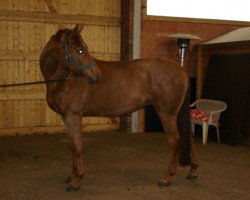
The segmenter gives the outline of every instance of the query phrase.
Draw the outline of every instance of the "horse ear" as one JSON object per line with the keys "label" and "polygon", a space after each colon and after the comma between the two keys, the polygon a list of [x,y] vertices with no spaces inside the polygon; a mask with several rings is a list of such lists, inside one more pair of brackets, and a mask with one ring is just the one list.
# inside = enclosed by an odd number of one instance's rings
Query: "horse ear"
{"label": "horse ear", "polygon": [[55,35],[55,40],[58,44],[59,43],[61,42],[62,32],[63,32],[60,28]]}
{"label": "horse ear", "polygon": [[55,41],[58,43],[64,42],[67,34],[68,34],[69,30],[70,29],[63,29],[65,30],[59,29],[55,35]]}
{"label": "horse ear", "polygon": [[83,27],[83,24],[77,24],[73,30],[73,32],[78,34],[82,31]]}

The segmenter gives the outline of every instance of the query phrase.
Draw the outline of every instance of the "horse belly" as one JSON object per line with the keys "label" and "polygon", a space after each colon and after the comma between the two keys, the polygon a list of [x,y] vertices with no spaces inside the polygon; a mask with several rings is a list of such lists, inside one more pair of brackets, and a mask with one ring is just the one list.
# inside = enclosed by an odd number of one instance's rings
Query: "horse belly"
{"label": "horse belly", "polygon": [[150,95],[143,91],[138,90],[136,92],[134,87],[133,91],[129,90],[128,92],[116,93],[104,95],[100,95],[100,96],[88,101],[87,107],[86,110],[85,115],[92,116],[119,116],[130,113],[147,105],[150,101]]}

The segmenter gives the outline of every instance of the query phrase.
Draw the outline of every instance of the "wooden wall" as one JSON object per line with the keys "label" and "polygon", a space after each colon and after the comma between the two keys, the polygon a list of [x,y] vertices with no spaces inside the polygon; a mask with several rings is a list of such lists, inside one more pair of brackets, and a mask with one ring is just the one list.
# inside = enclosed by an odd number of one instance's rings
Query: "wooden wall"
{"label": "wooden wall", "polygon": [[[45,0],[0,0],[0,84],[7,84],[43,80],[39,66],[39,57],[43,47],[49,39],[51,35],[57,31],[60,24],[70,28],[75,26],[78,23],[85,23],[84,30],[82,34],[85,42],[87,43],[93,56],[99,59],[110,60],[120,60],[120,0],[113,1],[113,0]],[[45,85],[33,85],[31,86],[20,86],[4,88],[0,87],[0,135],[9,134],[26,134],[36,132],[52,132],[65,130],[61,118],[48,107],[46,101]],[[83,122],[86,131],[99,130],[119,129],[119,120],[111,122],[110,118],[84,117]]]}

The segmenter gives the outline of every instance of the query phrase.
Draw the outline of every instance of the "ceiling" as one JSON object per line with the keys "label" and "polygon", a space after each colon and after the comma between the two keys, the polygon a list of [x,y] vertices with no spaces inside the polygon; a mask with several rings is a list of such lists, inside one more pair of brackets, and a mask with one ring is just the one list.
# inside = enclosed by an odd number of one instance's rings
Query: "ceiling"
{"label": "ceiling", "polygon": [[222,43],[233,42],[246,41],[250,41],[250,27],[246,27],[244,28],[240,28],[229,32],[220,36],[205,42],[201,43],[202,44],[211,44]]}

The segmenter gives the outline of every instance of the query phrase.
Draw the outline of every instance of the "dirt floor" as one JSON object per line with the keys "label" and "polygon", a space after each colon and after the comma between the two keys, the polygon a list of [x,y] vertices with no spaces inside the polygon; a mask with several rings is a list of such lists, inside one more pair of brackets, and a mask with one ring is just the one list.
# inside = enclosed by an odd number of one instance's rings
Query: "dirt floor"
{"label": "dirt floor", "polygon": [[195,181],[189,181],[185,179],[189,169],[180,166],[173,182],[169,187],[163,188],[157,185],[158,181],[164,173],[170,154],[164,134],[160,133],[135,134],[115,132],[117,133],[85,133],[85,162],[87,163],[86,174],[82,181],[82,185],[80,191],[71,193],[66,191],[64,181],[71,171],[71,155],[65,134],[9,137],[0,137],[0,200],[114,200],[182,200],[215,200],[220,199],[245,200],[250,199],[250,146],[242,146],[234,147],[209,141],[207,146],[201,145],[199,137],[197,146],[200,160],[200,167],[199,178]]}

